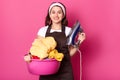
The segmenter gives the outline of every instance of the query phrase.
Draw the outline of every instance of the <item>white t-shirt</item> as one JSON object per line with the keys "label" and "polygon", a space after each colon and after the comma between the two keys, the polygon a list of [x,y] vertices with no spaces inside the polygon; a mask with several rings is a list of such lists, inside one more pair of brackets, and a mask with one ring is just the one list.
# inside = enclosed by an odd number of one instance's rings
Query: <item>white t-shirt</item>
{"label": "white t-shirt", "polygon": [[[43,26],[45,27],[40,28],[37,34],[38,35],[44,37],[45,37],[48,26]],[[67,26],[65,28],[65,32],[66,36],[68,36],[71,30],[71,28]],[[50,33],[55,32],[53,31],[61,32],[61,30],[56,30],[52,29],[51,28]]]}

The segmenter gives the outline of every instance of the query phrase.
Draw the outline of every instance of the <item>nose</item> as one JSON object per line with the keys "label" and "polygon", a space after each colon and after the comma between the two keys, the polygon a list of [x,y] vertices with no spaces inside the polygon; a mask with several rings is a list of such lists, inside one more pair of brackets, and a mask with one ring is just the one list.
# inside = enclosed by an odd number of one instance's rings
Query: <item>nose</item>
{"label": "nose", "polygon": [[58,17],[58,13],[55,13],[55,16]]}

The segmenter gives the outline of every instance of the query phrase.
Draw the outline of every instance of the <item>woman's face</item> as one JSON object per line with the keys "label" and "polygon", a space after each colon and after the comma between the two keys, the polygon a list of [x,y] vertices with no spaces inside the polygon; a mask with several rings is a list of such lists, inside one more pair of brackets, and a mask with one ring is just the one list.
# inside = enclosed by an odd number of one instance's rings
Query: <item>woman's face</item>
{"label": "woman's face", "polygon": [[52,21],[52,23],[57,23],[55,24],[61,23],[62,20],[64,16],[63,12],[61,8],[57,6],[55,6],[51,9],[50,16],[50,17]]}

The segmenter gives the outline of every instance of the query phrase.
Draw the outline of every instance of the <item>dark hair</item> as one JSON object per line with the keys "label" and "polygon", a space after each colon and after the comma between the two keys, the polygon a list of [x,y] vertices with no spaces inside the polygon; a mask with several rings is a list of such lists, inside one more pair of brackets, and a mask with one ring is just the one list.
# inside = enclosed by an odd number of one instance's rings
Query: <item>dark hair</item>
{"label": "dark hair", "polygon": [[[46,25],[51,26],[52,23],[49,15],[49,7],[48,10],[47,15],[45,21],[45,26],[48,26]],[[62,24],[63,26],[67,26],[68,25],[68,21],[66,17],[66,15],[65,13],[64,17],[62,20]],[[61,2],[57,2],[63,5],[65,9],[65,12],[66,14],[66,8]],[[54,2],[52,3],[50,4],[52,5],[54,3],[56,3]]]}

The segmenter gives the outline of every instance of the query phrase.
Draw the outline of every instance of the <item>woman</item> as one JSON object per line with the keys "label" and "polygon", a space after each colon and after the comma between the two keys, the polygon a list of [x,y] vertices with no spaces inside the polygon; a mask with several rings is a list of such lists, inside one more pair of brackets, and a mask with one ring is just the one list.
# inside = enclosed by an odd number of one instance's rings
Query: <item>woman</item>
{"label": "woman", "polygon": [[[51,4],[48,10],[48,13],[46,17],[45,23],[45,27],[42,27],[38,32],[38,38],[50,36],[54,37],[54,39],[55,39],[57,43],[57,47],[55,48],[59,51],[57,52],[60,52],[64,54],[64,57],[61,63],[59,70],[56,74],[50,75],[41,75],[39,78],[39,80],[74,80],[72,69],[70,58],[70,56],[73,56],[77,50],[77,47],[69,46],[69,48],[67,44],[66,46],[67,36],[68,36],[70,31],[71,31],[71,28],[67,26],[68,24],[68,22],[66,18],[66,9],[64,5],[62,3],[58,2],[55,2]],[[81,44],[83,42],[85,38],[85,34],[84,33],[80,33],[78,37],[78,41],[79,39]],[[28,60],[26,59],[25,59],[26,61]]]}

